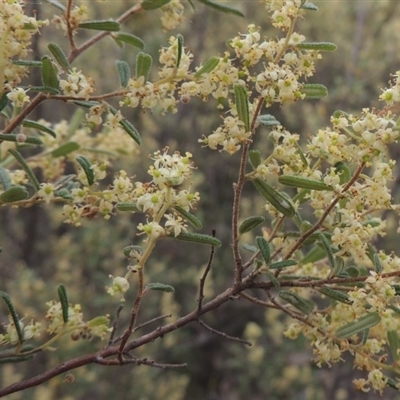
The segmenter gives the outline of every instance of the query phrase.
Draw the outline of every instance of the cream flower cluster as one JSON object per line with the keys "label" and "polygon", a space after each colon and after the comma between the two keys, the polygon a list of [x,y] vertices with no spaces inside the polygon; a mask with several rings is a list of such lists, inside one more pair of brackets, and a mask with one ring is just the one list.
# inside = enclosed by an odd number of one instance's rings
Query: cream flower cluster
{"label": "cream flower cluster", "polygon": [[[9,323],[4,325],[6,333],[4,334],[0,334],[0,345],[8,345],[6,344],[16,345],[19,341],[18,334],[14,322],[10,319]],[[34,323],[32,320],[28,325],[24,325],[23,321],[19,321],[19,325],[21,328],[23,335],[23,339],[27,340],[40,337],[41,333],[41,324],[38,322]]]}
{"label": "cream flower cluster", "polygon": [[73,68],[67,75],[66,79],[61,79],[59,83],[61,89],[64,95],[68,96],[88,99],[94,90],[93,86],[93,82],[91,78],[87,77],[80,71],[75,68]]}
{"label": "cream flower cluster", "polygon": [[63,312],[60,302],[52,301],[47,303],[46,303],[49,308],[46,315],[47,325],[47,332],[50,334],[58,334],[64,332],[71,332],[71,337],[74,341],[80,338],[86,339],[90,339],[94,336],[97,336],[103,339],[109,331],[108,325],[109,321],[108,316],[102,317],[97,317],[90,321],[85,321],[79,304],[72,306],[71,304],[68,308],[68,322],[65,324],[63,320]]}
{"label": "cream flower cluster", "polygon": [[[75,33],[80,23],[83,23],[89,19],[88,9],[84,4],[79,6],[73,6],[70,13],[69,20],[69,25],[71,30]],[[63,30],[66,34],[68,27],[65,14],[61,16],[55,16],[52,21],[52,22],[57,28]]]}
{"label": "cream flower cluster", "polygon": [[10,0],[0,2],[0,93],[11,90],[20,83],[26,69],[13,63],[12,59],[24,59],[27,57],[32,36],[37,33],[40,27],[49,22],[37,20],[24,14],[24,1],[20,0]]}
{"label": "cream flower cluster", "polygon": [[161,17],[161,21],[162,25],[165,30],[170,30],[174,29],[183,22],[184,18],[184,7],[179,0],[172,0],[160,9],[164,12]]}
{"label": "cream flower cluster", "polygon": [[[151,236],[158,232],[165,234],[171,233],[176,236],[181,232],[186,230],[186,224],[180,217],[172,213],[166,213],[167,210],[177,206],[187,211],[195,206],[199,199],[199,192],[192,192],[184,188],[175,189],[190,180],[193,167],[191,160],[192,155],[188,152],[183,156],[178,153],[168,154],[168,149],[162,152],[158,151],[153,155],[153,164],[147,171],[152,178],[152,182],[133,182],[126,171],[121,170],[115,177],[111,186],[103,191],[91,190],[87,187],[76,187],[71,190],[72,201],[65,205],[63,211],[66,218],[66,222],[75,225],[80,225],[82,218],[92,218],[98,214],[103,215],[104,218],[109,219],[115,211],[116,204],[121,203],[133,204],[137,210],[144,213],[149,218],[158,220],[165,215],[166,221],[162,232],[148,223],[139,225],[138,229]],[[43,184],[39,193],[48,203],[56,195],[55,188],[50,184]],[[98,166],[94,165],[94,172],[98,179],[103,178],[105,174],[99,177]]]}
{"label": "cream flower cluster", "polygon": [[[47,303],[48,309],[45,317],[47,325],[46,332],[51,335],[71,333],[71,337],[77,339],[78,337],[85,338],[90,338],[97,336],[103,339],[109,330],[108,325],[109,322],[108,317],[97,317],[91,321],[85,322],[82,314],[80,305],[69,306],[68,311],[68,323],[64,323],[62,306],[60,302],[51,301]],[[33,339],[38,339],[44,333],[41,322],[32,322],[31,320],[29,324],[25,324],[22,320],[18,322],[22,332],[22,338],[24,342]],[[18,333],[14,323],[10,317],[10,322],[4,325],[6,333],[0,335],[0,345],[15,345],[19,343]],[[46,348],[46,346],[41,347]]]}
{"label": "cream flower cluster", "polygon": [[[217,99],[217,108],[226,109],[228,117],[224,119],[223,124],[210,135],[198,140],[212,149],[219,149],[234,154],[252,134],[243,131],[241,124],[236,118],[237,113],[233,99],[234,85],[248,85],[249,89],[263,98],[267,107],[274,103],[285,104],[304,98],[301,79],[312,76],[315,69],[315,62],[320,56],[319,52],[297,48],[296,45],[304,41],[305,37],[295,32],[291,33],[289,39],[266,40],[262,38],[258,28],[251,24],[248,28],[248,33],[236,37],[228,42],[234,53],[226,52],[223,57],[215,58],[216,64],[213,69],[198,76],[196,73],[201,67],[191,71],[190,67],[193,56],[183,48],[179,51],[179,41],[177,37],[170,37],[169,46],[161,49],[159,60],[161,66],[158,73],[159,81],[145,81],[143,76],[130,79],[125,99],[120,102],[121,106],[150,108],[161,107],[164,112],[169,111],[176,112],[178,102],[187,103],[193,97],[199,97],[205,101],[210,95]],[[285,14],[290,21],[301,15],[301,1],[268,2],[268,7],[281,15]],[[254,67],[264,63],[263,71],[254,77]],[[176,7],[175,1],[165,6]],[[253,104],[249,103],[250,110],[254,108]],[[284,31],[283,24],[278,24]],[[178,54],[180,54],[180,60],[178,65]],[[276,21],[281,17],[275,16]]]}

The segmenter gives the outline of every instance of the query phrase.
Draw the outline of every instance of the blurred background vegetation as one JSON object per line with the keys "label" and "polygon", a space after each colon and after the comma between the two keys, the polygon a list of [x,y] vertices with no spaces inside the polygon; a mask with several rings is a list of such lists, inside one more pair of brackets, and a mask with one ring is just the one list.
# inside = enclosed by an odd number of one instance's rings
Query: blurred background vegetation
{"label": "blurred background vegetation", "polygon": [[[180,370],[160,370],[144,366],[111,367],[89,366],[72,372],[75,382],[68,385],[61,376],[39,387],[9,396],[10,399],[108,399],[114,396],[129,399],[209,400],[264,399],[320,399],[335,400],[376,398],[376,394],[355,392],[350,381],[361,373],[352,370],[350,362],[318,369],[312,362],[312,352],[302,340],[293,342],[281,337],[285,320],[273,310],[265,310],[239,300],[219,308],[204,318],[209,325],[230,335],[242,337],[254,342],[251,348],[211,334],[193,323],[137,351],[135,355],[170,363],[188,363],[188,368]],[[66,285],[71,303],[81,303],[86,319],[106,313],[114,314],[119,300],[108,297],[103,288],[109,283],[108,274],[123,275],[127,264],[122,252],[124,246],[137,242],[135,226],[141,217],[120,213],[109,221],[96,218],[77,228],[64,224],[60,207],[35,206],[28,209],[1,209],[0,254],[0,289],[11,295],[20,314],[27,318],[42,319],[46,308],[44,303],[56,297],[57,283]],[[332,1],[314,0],[319,12],[310,12],[297,26],[297,31],[305,35],[308,41],[332,41],[339,46],[335,54],[327,53],[317,65],[317,74],[310,81],[324,84],[329,90],[329,96],[319,101],[300,102],[281,109],[277,107],[268,110],[290,130],[300,134],[304,142],[319,128],[329,124],[329,116],[337,109],[357,113],[364,107],[379,107],[380,87],[386,87],[391,73],[400,69],[400,1]],[[202,196],[196,215],[203,221],[203,232],[209,234],[215,229],[224,246],[216,252],[213,268],[206,285],[206,300],[221,291],[232,281],[232,255],[230,249],[230,220],[232,201],[232,183],[236,178],[238,158],[200,148],[197,140],[219,126],[220,118],[213,105],[194,99],[190,103],[181,105],[177,114],[163,116],[156,111],[124,110],[124,114],[140,131],[144,141],[141,151],[121,158],[113,167],[116,172],[122,168],[144,181],[149,163],[148,154],[165,146],[184,152],[192,151],[197,167],[194,183]],[[217,53],[222,54],[226,48],[226,40],[245,30],[250,22],[260,26],[262,35],[273,38],[280,33],[272,28],[262,6],[253,1],[229,1],[223,2],[244,12],[247,18],[223,14],[195,2],[195,11],[184,1],[187,7],[185,24],[172,32],[163,32],[159,22],[160,10],[137,14],[122,29],[141,37],[146,44],[145,51],[153,56],[155,73],[159,46],[166,46],[169,36],[181,33],[185,39],[185,46],[195,54],[193,65],[198,65]],[[149,263],[149,281],[166,283],[175,286],[175,294],[153,294],[145,299],[140,315],[141,323],[162,314],[173,314],[169,321],[195,308],[198,283],[208,257],[207,248],[169,241],[158,246]],[[95,78],[100,93],[114,90],[119,85],[114,59],[126,60],[133,67],[138,49],[120,48],[108,37],[75,60],[74,66]],[[102,343],[81,341],[60,344],[57,352],[40,354],[25,365],[0,366],[1,387],[35,374],[71,357],[97,349]],[[134,1],[85,1],[93,19],[117,18]],[[70,117],[76,108],[63,103],[49,104],[44,102],[31,117],[56,122]],[[57,42],[67,52],[67,42],[62,33],[49,26],[34,41],[32,57],[40,60],[49,41]],[[262,201],[253,195],[254,190],[248,186],[241,216],[246,217],[256,210],[262,213]],[[59,11],[47,3],[27,0],[27,8],[36,12],[39,18],[51,18]],[[255,144],[264,154],[269,150],[268,131],[260,128]],[[398,249],[397,239],[393,233],[376,245],[389,251]],[[126,321],[135,294],[133,288],[128,294],[120,322]],[[6,308],[0,304],[0,319],[6,321]],[[34,71],[29,79],[31,85],[41,78]],[[87,39],[92,34],[88,31],[78,36],[78,42]],[[385,399],[397,398],[395,392],[386,392]],[[389,219],[395,233],[398,221]],[[393,147],[393,157],[398,158],[399,148]],[[155,324],[139,332],[155,329]]]}

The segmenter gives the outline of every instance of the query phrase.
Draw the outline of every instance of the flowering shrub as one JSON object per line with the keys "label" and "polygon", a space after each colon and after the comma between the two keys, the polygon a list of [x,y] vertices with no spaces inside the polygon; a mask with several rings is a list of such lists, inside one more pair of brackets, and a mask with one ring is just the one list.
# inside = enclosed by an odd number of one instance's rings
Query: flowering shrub
{"label": "flowering shrub", "polygon": [[[0,337],[2,363],[27,361],[67,335],[74,340],[109,337],[108,344],[95,353],[75,358],[48,371],[45,379],[39,376],[0,389],[1,396],[30,387],[82,365],[93,363],[104,365],[145,364],[164,367],[176,367],[133,357],[132,351],[192,322],[198,322],[207,330],[233,340],[244,341],[214,330],[201,320],[201,316],[238,296],[258,306],[278,310],[288,317],[284,335],[292,340],[302,334],[311,344],[317,366],[340,362],[346,353],[352,355],[355,368],[366,371],[365,378],[355,380],[354,385],[361,390],[382,392],[386,386],[400,388],[399,347],[399,294],[400,258],[375,249],[373,241],[387,232],[383,211],[400,209],[392,202],[391,185],[395,161],[389,158],[388,146],[397,141],[399,128],[395,112],[400,99],[399,72],[394,75],[390,88],[383,89],[380,99],[384,104],[380,110],[365,108],[357,116],[338,109],[331,117],[331,125],[311,135],[305,145],[300,143],[300,136],[287,130],[268,110],[274,103],[283,106],[298,101],[326,96],[324,85],[308,83],[323,52],[335,50],[335,44],[327,42],[307,42],[303,35],[295,31],[296,21],[316,9],[315,5],[304,0],[265,0],[261,2],[281,36],[275,39],[264,37],[260,29],[250,23],[247,31],[229,40],[225,54],[211,57],[201,65],[192,65],[195,56],[185,48],[183,35],[171,36],[167,46],[161,48],[156,76],[151,55],[141,52],[137,55],[134,74],[126,62],[116,60],[121,85],[116,91],[97,95],[94,80],[71,64],[80,54],[107,35],[116,41],[142,47],[142,41],[132,34],[120,32],[120,23],[139,12],[161,8],[163,28],[172,29],[183,20],[184,4],[177,0],[144,0],[134,5],[116,21],[92,21],[87,8],[68,0],[66,5],[51,1],[60,13],[51,22],[25,16],[22,0],[9,0],[1,4],[0,103],[4,125],[0,138],[0,205],[4,207],[27,207],[38,204],[62,203],[65,222],[74,226],[98,216],[108,220],[125,213],[142,214],[146,222],[138,223],[136,243],[122,249],[129,262],[126,275],[104,278],[107,293],[123,301],[126,293],[136,287],[136,296],[131,308],[131,318],[118,337],[116,321],[111,327],[108,314],[85,321],[80,305],[70,305],[65,285],[58,284],[59,299],[47,302],[46,329],[40,322],[20,320],[12,300],[13,294],[0,293],[9,311],[9,321]],[[179,103],[186,104],[196,97],[211,102],[222,117],[221,127],[198,139],[199,147],[240,155],[233,195],[231,246],[233,250],[232,274],[233,284],[204,304],[204,285],[213,262],[214,248],[222,245],[217,236],[192,232],[203,225],[194,213],[201,198],[192,181],[196,156],[182,148],[180,153],[166,148],[154,151],[146,182],[136,180],[132,171],[119,170],[109,184],[105,183],[112,164],[119,155],[140,153],[141,134],[125,116],[130,108],[158,109],[165,113],[175,113]],[[198,307],[191,312],[142,336],[134,336],[143,298],[152,291],[174,292],[174,288],[164,283],[149,283],[149,261],[157,244],[167,239],[211,246],[210,260],[201,279],[197,297]],[[71,128],[72,123],[27,119],[42,102],[68,101],[85,110],[82,126]],[[28,60],[31,37],[50,22],[65,32],[70,54],[65,54],[57,43],[48,43],[48,53],[38,62]],[[240,212],[245,182],[251,182],[265,203],[264,211],[242,220]],[[265,155],[253,145],[260,126],[267,126],[273,150]],[[40,86],[23,85],[25,75],[38,66],[44,83]],[[76,45],[75,38],[82,28],[100,31],[81,46]],[[200,2],[226,12],[238,14],[237,10],[206,0]],[[263,228],[251,244],[245,242],[245,234]],[[119,110],[110,103],[113,98],[119,99]],[[45,150],[29,152],[39,146]],[[243,248],[252,254],[246,258]]]}

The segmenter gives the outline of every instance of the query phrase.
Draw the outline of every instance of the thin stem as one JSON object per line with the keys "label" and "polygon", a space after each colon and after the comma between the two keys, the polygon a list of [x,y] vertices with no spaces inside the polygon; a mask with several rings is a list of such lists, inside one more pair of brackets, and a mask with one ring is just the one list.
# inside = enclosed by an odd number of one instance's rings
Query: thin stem
{"label": "thin stem", "polygon": [[[88,364],[95,363],[102,358],[106,358],[118,355],[120,351],[120,346],[114,345],[91,354],[80,356],[70,360],[63,362],[48,370],[31,378],[12,384],[0,390],[0,397],[29,388],[34,387],[46,382],[52,378],[64,373]],[[173,322],[158,328],[149,333],[142,336],[130,342],[126,343],[124,351],[128,352],[153,341],[194,321],[198,321],[197,307],[195,310]],[[248,275],[238,285],[229,288],[210,301],[203,305],[201,311],[202,315],[207,313],[215,309],[228,302],[242,291],[251,287],[254,277]]]}
{"label": "thin stem", "polygon": [[[103,38],[112,34],[113,33],[104,31],[99,33],[80,46],[76,48],[72,49],[68,57],[69,62],[71,63],[81,54],[86,50],[92,46]],[[140,3],[137,3],[124,13],[117,19],[117,22],[122,23],[129,19],[133,15],[143,10]]]}
{"label": "thin stem", "polygon": [[13,132],[14,129],[21,124],[24,119],[42,102],[47,99],[47,95],[43,93],[38,93],[27,106],[19,115],[12,119],[8,125],[5,128],[2,133],[9,133]]}
{"label": "thin stem", "polygon": [[231,336],[226,334],[226,333],[219,331],[211,327],[205,323],[201,320],[198,320],[198,323],[206,329],[212,333],[223,337],[223,338],[238,342],[243,343],[249,346],[252,346],[252,343],[246,340],[236,337]]}
{"label": "thin stem", "polygon": [[[211,269],[213,259],[215,250],[214,246],[212,246],[211,249],[209,259],[206,267],[204,271],[203,275],[200,280],[199,293],[198,302],[198,306],[197,310],[199,315],[201,314],[202,302],[204,298],[204,287],[206,279],[208,274]],[[212,231],[212,236],[215,237],[215,230]]]}
{"label": "thin stem", "polygon": [[[344,278],[334,278],[318,279],[320,280],[306,278],[297,280],[280,280],[280,287],[306,287],[310,288],[319,287],[327,285],[341,284],[363,282],[370,276],[368,275],[364,276]],[[252,283],[251,287],[254,288],[270,289],[274,286],[271,282],[261,281],[257,281]],[[393,271],[395,272],[385,273],[380,276],[383,278],[400,277],[400,271]]]}
{"label": "thin stem", "polygon": [[73,6],[73,0],[68,0],[66,14],[67,35],[71,50],[72,51],[73,51],[77,48],[76,47],[73,36],[73,31],[70,20],[71,14],[72,4]]}
{"label": "thin stem", "polygon": [[121,310],[122,312],[123,307],[121,304],[117,309],[115,318],[112,325],[112,330],[108,343],[107,347],[108,346],[112,345],[114,343],[114,339],[118,326],[119,319],[120,315]]}
{"label": "thin stem", "polygon": [[358,168],[354,174],[352,178],[346,185],[341,192],[341,193],[336,196],[313,227],[300,236],[298,240],[295,244],[289,251],[284,258],[286,260],[290,258],[296,250],[298,250],[309,237],[319,229],[332,210],[340,200],[342,198],[342,194],[344,193],[355,183],[364,167],[365,167],[365,163],[362,163]]}
{"label": "thin stem", "polygon": [[[248,142],[244,144],[241,156],[238,179],[234,186],[234,195],[232,215],[232,243],[235,266],[235,284],[238,284],[242,278],[243,268],[241,256],[239,250],[239,238],[238,223],[242,190],[245,182],[245,171],[251,139],[249,138]],[[264,100],[263,98],[259,98],[253,118],[251,126],[252,137],[254,134],[255,126],[257,118],[261,110]]]}
{"label": "thin stem", "polygon": [[[162,369],[171,368],[183,368],[187,367],[187,363],[179,364],[174,364],[160,363],[144,358],[142,359],[134,358],[132,359],[124,359],[122,363],[124,365],[128,364],[145,365],[153,367]],[[121,365],[119,361],[115,359],[107,360],[99,357],[96,361],[97,364],[108,366],[116,366]]]}
{"label": "thin stem", "polygon": [[142,300],[144,295],[144,278],[143,267],[138,270],[138,292],[136,297],[135,302],[131,311],[131,317],[129,325],[122,338],[121,343],[119,347],[118,358],[122,365],[123,359],[123,352],[126,344],[129,338],[133,331],[134,325],[135,325],[140,306]]}

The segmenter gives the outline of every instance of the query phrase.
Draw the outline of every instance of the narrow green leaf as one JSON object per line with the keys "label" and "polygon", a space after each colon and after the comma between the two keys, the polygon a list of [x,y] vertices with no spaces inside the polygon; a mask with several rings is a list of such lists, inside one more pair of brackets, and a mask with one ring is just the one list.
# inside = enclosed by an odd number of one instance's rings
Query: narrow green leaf
{"label": "narrow green leaf", "polygon": [[295,215],[295,210],[293,206],[289,200],[284,196],[273,188],[262,179],[261,178],[257,178],[252,181],[254,185],[261,195],[275,208],[281,213],[285,216],[290,218]]}
{"label": "narrow green leaf", "polygon": [[182,35],[180,34],[177,35],[178,46],[177,53],[177,57],[176,68],[179,68],[180,63],[182,55],[184,44],[184,39]]}
{"label": "narrow green leaf", "polygon": [[281,125],[281,124],[273,115],[269,114],[262,114],[257,117],[257,120],[260,124],[268,127],[273,126]]}
{"label": "narrow green leaf", "polygon": [[167,237],[189,242],[192,242],[201,244],[210,245],[216,247],[220,247],[222,244],[220,240],[212,236],[204,234],[194,233],[184,232],[186,233],[182,233],[175,237],[173,236],[167,236]]}
{"label": "narrow green leaf", "polygon": [[239,85],[235,85],[234,90],[235,98],[235,102],[238,115],[239,118],[244,124],[247,133],[250,129],[250,120],[249,109],[248,98],[246,90],[243,86]]}
{"label": "narrow green leaf", "polygon": [[[0,358],[0,364],[15,363],[28,361],[34,358],[35,355],[34,354],[26,355],[20,354],[22,355],[15,355],[7,357],[1,357]],[[1,356],[1,352],[0,355]]]}
{"label": "narrow green leaf", "polygon": [[125,43],[132,46],[141,49],[142,51],[144,47],[144,43],[143,40],[136,36],[132,34],[128,33],[121,33],[123,32],[112,35],[113,39],[119,42]]}
{"label": "narrow green leaf", "polygon": [[12,62],[14,65],[26,67],[42,67],[42,61],[26,60],[12,60]]}
{"label": "narrow green leaf", "polygon": [[370,329],[368,328],[364,330],[363,330],[362,334],[362,338],[361,343],[363,345],[365,345],[368,339]]}
{"label": "narrow green leaf", "polygon": [[265,274],[266,276],[274,286],[277,289],[281,288],[280,287],[280,283],[278,279],[269,271],[265,271]]}
{"label": "narrow green leaf", "polygon": [[5,190],[4,192],[0,194],[0,201],[4,203],[11,203],[27,199],[29,196],[29,194],[25,187],[17,185],[14,185]]}
{"label": "narrow green leaf", "polygon": [[328,260],[330,264],[332,269],[336,268],[335,267],[335,261],[333,251],[331,247],[331,245],[326,237],[323,233],[320,233],[319,235],[320,241],[322,244],[324,248],[328,258]]}
{"label": "narrow green leaf", "polygon": [[303,258],[300,262],[301,265],[307,264],[311,262],[315,262],[323,259],[326,255],[325,250],[318,246],[314,246]]}
{"label": "narrow green leaf", "polygon": [[152,57],[148,54],[146,54],[142,52],[138,53],[138,54],[136,58],[136,77],[137,79],[144,75],[144,80],[146,83],[152,64]]}
{"label": "narrow green leaf", "polygon": [[388,342],[391,353],[394,360],[397,361],[399,360],[399,355],[397,351],[399,349],[400,345],[400,341],[398,332],[395,330],[389,330],[387,333]]}
{"label": "narrow green leaf", "polygon": [[199,1],[199,2],[217,10],[225,13],[229,13],[237,16],[244,17],[244,14],[240,11],[238,10],[222,4],[220,3],[215,3],[209,0],[196,0]]}
{"label": "narrow green leaf", "polygon": [[60,66],[62,67],[65,72],[68,72],[71,68],[71,66],[69,62],[67,57],[59,45],[55,43],[48,43],[48,48],[51,53]]}
{"label": "narrow green leaf", "polygon": [[78,26],[79,28],[95,30],[108,31],[112,32],[119,31],[121,28],[120,24],[116,21],[108,20],[98,20],[96,21],[90,21],[82,23],[81,22]]}
{"label": "narrow green leaf", "polygon": [[12,185],[8,170],[4,168],[0,165],[0,182],[4,190],[5,190],[9,189]]}
{"label": "narrow green leaf", "polygon": [[9,149],[8,152],[12,154],[13,156],[18,162],[27,175],[35,190],[37,192],[40,188],[40,184],[32,170],[26,162],[24,158],[22,156],[18,151],[13,149]]}
{"label": "narrow green leaf", "polygon": [[203,74],[212,72],[218,65],[220,61],[220,58],[216,57],[212,57],[206,61],[204,65],[197,70],[194,75],[194,78],[198,79]]}
{"label": "narrow green leaf", "polygon": [[77,108],[74,113],[70,119],[68,123],[68,126],[67,137],[71,137],[81,125],[84,119],[86,114],[85,111],[80,108]]}
{"label": "narrow green leaf", "polygon": [[292,199],[293,203],[297,203],[302,204],[309,200],[309,194],[312,192],[308,189],[304,189],[299,191],[298,192]]}
{"label": "narrow green leaf", "polygon": [[325,184],[324,182],[308,178],[296,176],[288,175],[281,175],[278,179],[279,182],[284,185],[294,187],[305,189],[315,190],[320,191],[324,190],[327,191],[333,191],[333,187]]}
{"label": "narrow green leaf", "polygon": [[344,268],[344,261],[342,257],[336,256],[335,257],[335,266],[331,271],[328,277],[328,278],[332,278],[338,276],[343,272]]}
{"label": "narrow green leaf", "polygon": [[328,95],[328,91],[326,87],[324,85],[320,84],[314,84],[308,83],[310,84],[304,84],[301,90],[302,93],[306,95],[305,99],[318,99],[322,97],[324,97]]}
{"label": "narrow green leaf", "polygon": [[29,87],[24,87],[22,88],[27,89],[31,92],[40,92],[54,94],[56,95],[60,93],[60,91],[57,87],[45,86],[27,86]]}
{"label": "narrow green leaf", "polygon": [[381,261],[378,254],[376,252],[373,256],[373,261],[376,273],[379,274],[381,273],[383,269],[382,266]]}
{"label": "narrow green leaf", "polygon": [[138,212],[140,211],[137,207],[136,203],[132,203],[122,202],[116,204],[116,208],[120,211],[127,211],[134,212]]}
{"label": "narrow green leaf", "polygon": [[380,322],[381,319],[378,312],[371,312],[355,321],[353,321],[339,328],[336,332],[336,336],[341,339],[348,338],[355,334],[359,333],[376,325]]}
{"label": "narrow green leaf", "polygon": [[261,156],[261,152],[258,150],[250,150],[249,153],[249,160],[253,168],[255,169],[260,165],[262,160]]}
{"label": "narrow green leaf", "polygon": [[8,294],[2,291],[0,291],[0,297],[2,297],[8,308],[10,314],[13,321],[13,323],[17,333],[19,343],[22,344],[24,340],[24,337],[22,329],[17,313],[11,300],[11,299]]}
{"label": "narrow green leaf", "polygon": [[16,142],[22,144],[28,144],[41,145],[43,144],[42,140],[38,137],[34,136],[25,136],[23,141],[21,141],[21,137],[20,134],[4,134],[0,133],[0,141],[5,141]]}
{"label": "narrow green leaf", "polygon": [[76,157],[77,162],[80,164],[86,176],[88,183],[89,186],[93,185],[94,181],[94,171],[90,162],[85,156],[80,155]]}
{"label": "narrow green leaf", "polygon": [[161,283],[149,283],[145,285],[147,286],[146,287],[154,291],[160,291],[170,293],[172,293],[176,290],[170,285],[169,285]]}
{"label": "narrow green leaf", "polygon": [[338,48],[337,47],[334,43],[328,42],[304,42],[297,44],[295,47],[298,49],[305,50],[326,51],[334,51]]}
{"label": "narrow green leaf", "polygon": [[58,89],[59,85],[59,81],[57,68],[56,67],[48,56],[44,56],[43,58],[42,56],[42,79],[44,86],[56,89]]}
{"label": "narrow green leaf", "polygon": [[80,145],[76,142],[72,141],[64,144],[55,149],[51,152],[51,155],[56,158],[65,156],[79,149]]}
{"label": "narrow green leaf", "polygon": [[250,217],[245,219],[241,224],[239,228],[239,232],[241,235],[254,229],[265,221],[265,218],[261,216],[252,216]]}
{"label": "narrow green leaf", "polygon": [[118,71],[121,86],[123,87],[127,87],[131,75],[129,66],[127,62],[119,60],[116,60],[116,64]]}
{"label": "narrow green leaf", "polygon": [[335,171],[340,177],[340,184],[344,184],[351,180],[351,172],[349,167],[346,163],[342,162],[338,162],[334,165]]}
{"label": "narrow green leaf", "polygon": [[269,244],[263,237],[259,236],[257,237],[256,238],[256,242],[262,256],[264,260],[267,265],[269,264],[270,260],[271,253]]}
{"label": "narrow green leaf", "polygon": [[55,138],[56,138],[56,134],[54,130],[51,129],[46,126],[39,123],[35,121],[29,120],[25,120],[22,122],[22,126],[23,126],[26,128],[30,128],[38,130],[38,131],[46,133],[50,135]]}
{"label": "narrow green leaf", "polygon": [[69,314],[68,309],[69,311],[69,306],[67,294],[65,286],[63,284],[59,284],[58,287],[58,293],[62,310],[63,322],[67,323],[69,319]]}
{"label": "narrow green leaf", "polygon": [[357,267],[353,266],[349,266],[351,267],[346,268],[344,272],[349,276],[355,278],[361,275],[360,271]]}
{"label": "narrow green leaf", "polygon": [[399,391],[398,384],[395,380],[389,377],[388,376],[387,385],[390,387],[396,390],[397,391]]}
{"label": "narrow green leaf", "polygon": [[66,10],[65,6],[58,1],[56,0],[44,0],[45,2],[50,4],[54,6],[62,11],[66,11]]}
{"label": "narrow green leaf", "polygon": [[143,0],[141,4],[143,10],[153,10],[161,7],[169,3],[172,0]]}
{"label": "narrow green leaf", "polygon": [[305,314],[310,314],[313,310],[315,306],[313,302],[298,295],[292,292],[288,291],[283,291],[283,290],[279,292],[279,297],[286,301]]}
{"label": "narrow green leaf", "polygon": [[196,229],[201,229],[202,225],[201,221],[196,217],[195,216],[184,209],[178,206],[174,206],[174,208],[178,213],[179,214]]}
{"label": "narrow green leaf", "polygon": [[8,99],[7,94],[10,92],[5,91],[0,99],[0,111],[1,111],[6,107],[8,103]]}
{"label": "narrow green leaf", "polygon": [[269,269],[280,269],[296,265],[298,264],[298,262],[294,260],[285,260],[281,261],[278,261],[273,263],[269,265]]}
{"label": "narrow green leaf", "polygon": [[[139,133],[136,129],[128,120],[124,119],[122,119],[119,123],[121,126],[135,142],[139,145],[141,144],[141,137]],[[110,113],[111,111],[114,115],[114,110],[116,113],[116,110],[110,108]]]}
{"label": "narrow green leaf", "polygon": [[346,304],[350,304],[351,302],[347,294],[337,290],[335,290],[331,288],[326,286],[323,286],[318,289],[318,291],[326,296],[331,298],[336,301],[338,301]]}
{"label": "narrow green leaf", "polygon": [[76,100],[78,101],[74,101],[73,103],[79,106],[86,108],[90,108],[94,106],[99,105],[100,103],[96,101],[86,101]]}
{"label": "narrow green leaf", "polygon": [[308,167],[308,162],[302,149],[298,142],[296,142],[296,145],[297,151],[300,156],[302,162],[305,167]]}

